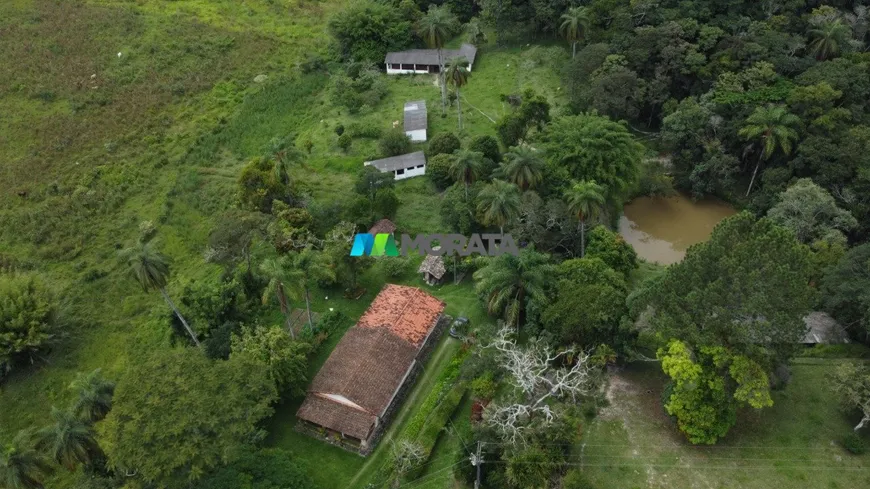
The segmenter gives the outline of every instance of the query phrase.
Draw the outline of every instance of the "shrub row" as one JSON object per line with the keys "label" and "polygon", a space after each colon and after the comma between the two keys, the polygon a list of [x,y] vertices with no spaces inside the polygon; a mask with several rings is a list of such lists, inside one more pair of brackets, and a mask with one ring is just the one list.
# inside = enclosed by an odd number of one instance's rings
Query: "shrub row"
{"label": "shrub row", "polygon": [[441,432],[448,424],[448,422],[460,404],[465,393],[465,386],[458,382],[444,397],[438,405],[437,405],[424,425],[416,440],[418,444],[422,447],[427,459],[435,445]]}
{"label": "shrub row", "polygon": [[450,392],[459,377],[461,366],[469,352],[461,350],[454,357],[449,364],[440,374],[435,384],[430,392],[406,427],[401,437],[404,439],[412,440],[417,438],[430,415],[439,404],[440,401]]}

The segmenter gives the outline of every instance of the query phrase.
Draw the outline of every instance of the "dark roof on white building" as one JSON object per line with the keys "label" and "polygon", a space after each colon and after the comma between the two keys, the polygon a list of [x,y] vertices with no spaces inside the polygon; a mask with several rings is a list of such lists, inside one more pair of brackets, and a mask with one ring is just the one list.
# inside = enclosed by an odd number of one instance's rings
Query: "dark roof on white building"
{"label": "dark roof on white building", "polygon": [[391,172],[402,169],[407,169],[416,167],[420,165],[425,165],[426,161],[424,153],[421,151],[416,152],[367,162],[365,162],[383,172]]}
{"label": "dark roof on white building", "polygon": [[804,317],[804,321],[807,326],[807,333],[802,343],[809,344],[834,344],[849,343],[848,335],[843,327],[832,317],[825,312],[815,311]]}
{"label": "dark roof on white building", "polygon": [[[414,49],[404,51],[387,53],[385,61],[386,64],[406,64],[429,65],[439,65],[438,58],[438,51],[434,49]],[[464,57],[468,60],[469,64],[473,65],[476,56],[477,48],[470,44],[463,44],[460,49],[442,49],[443,60],[445,65],[454,58],[460,57]]]}
{"label": "dark roof on white building", "polygon": [[427,110],[425,100],[419,100],[405,103],[404,108],[404,129],[406,132],[424,129],[427,129]]}

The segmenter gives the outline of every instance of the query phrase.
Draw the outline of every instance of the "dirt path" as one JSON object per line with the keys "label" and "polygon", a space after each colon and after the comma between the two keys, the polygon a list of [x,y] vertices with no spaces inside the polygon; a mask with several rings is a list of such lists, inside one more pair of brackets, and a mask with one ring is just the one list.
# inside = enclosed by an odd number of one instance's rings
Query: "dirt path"
{"label": "dirt path", "polygon": [[369,456],[366,462],[348,484],[346,489],[356,489],[359,482],[369,476],[369,471],[376,467],[376,462],[383,462],[383,454],[388,448],[390,442],[411,413],[413,407],[420,396],[428,393],[423,388],[431,377],[438,374],[439,368],[445,355],[451,350],[448,346],[456,340],[448,336],[437,348],[427,363],[412,392],[404,402],[398,414],[391,422],[390,426],[380,441],[374,452]]}

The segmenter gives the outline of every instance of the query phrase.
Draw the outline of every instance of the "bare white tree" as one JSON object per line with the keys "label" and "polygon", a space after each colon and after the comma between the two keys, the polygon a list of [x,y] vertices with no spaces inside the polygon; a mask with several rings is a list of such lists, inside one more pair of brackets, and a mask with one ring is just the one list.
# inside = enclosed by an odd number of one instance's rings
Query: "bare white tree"
{"label": "bare white tree", "polygon": [[[501,360],[501,366],[507,371],[510,382],[520,393],[516,402],[509,404],[493,403],[489,405],[484,413],[484,421],[495,429],[505,441],[512,443],[525,442],[525,434],[530,428],[532,419],[540,420],[544,425],[550,424],[555,418],[556,413],[547,401],[555,399],[577,403],[578,397],[591,393],[594,388],[594,375],[597,368],[593,366],[588,353],[572,348],[555,352],[546,344],[540,341],[533,341],[526,347],[518,346],[509,327],[503,327],[492,342],[485,347],[496,349]],[[573,360],[573,364],[567,368],[558,368],[557,363],[567,359]]]}
{"label": "bare white tree", "polygon": [[849,362],[840,365],[835,372],[832,379],[834,388],[842,397],[842,401],[848,409],[858,408],[863,413],[863,417],[853,429],[856,431],[867,425],[870,425],[870,368],[854,363]]}
{"label": "bare white tree", "polygon": [[394,482],[394,487],[399,487],[402,476],[420,465],[426,458],[423,448],[420,444],[406,440],[403,440],[392,445],[392,453],[396,476]]}

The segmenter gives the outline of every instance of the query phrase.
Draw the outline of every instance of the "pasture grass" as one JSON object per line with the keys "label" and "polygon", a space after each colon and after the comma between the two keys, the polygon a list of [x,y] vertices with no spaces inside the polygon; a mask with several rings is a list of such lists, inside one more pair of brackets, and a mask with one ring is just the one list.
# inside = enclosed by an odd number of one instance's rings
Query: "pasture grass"
{"label": "pasture grass", "polygon": [[855,489],[870,486],[870,455],[850,455],[840,444],[856,422],[853,415],[840,410],[826,377],[836,365],[836,359],[809,364],[795,362],[792,380],[784,390],[774,392],[774,407],[760,411],[744,410],[739,413],[737,424],[724,439],[711,446],[694,446],[688,443],[661,407],[661,393],[666,380],[658,364],[644,362],[632,364],[625,369],[610,376],[607,396],[610,403],[589,426],[571,461],[586,473],[594,487],[649,488],[683,489],[696,487],[762,489],[801,487]]}

